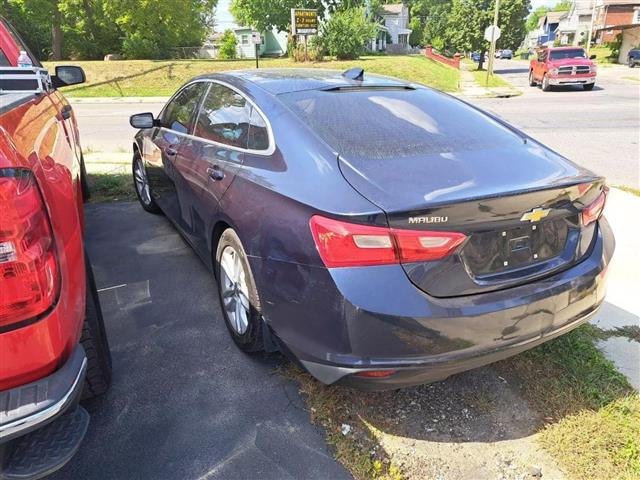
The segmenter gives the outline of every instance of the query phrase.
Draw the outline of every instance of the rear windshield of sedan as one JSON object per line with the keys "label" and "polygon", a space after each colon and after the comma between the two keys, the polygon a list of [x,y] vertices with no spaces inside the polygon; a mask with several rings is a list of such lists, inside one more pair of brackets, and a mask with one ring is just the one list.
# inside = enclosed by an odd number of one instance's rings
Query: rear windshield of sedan
{"label": "rear windshield of sedan", "polygon": [[283,94],[279,96],[300,118],[330,146],[340,154],[350,158],[364,158],[379,160],[459,151],[498,148],[506,144],[521,143],[522,139],[511,131],[468,105],[437,92],[420,88],[415,90],[363,88],[340,91],[310,90]]}
{"label": "rear windshield of sedan", "polygon": [[586,52],[582,49],[568,49],[564,50],[552,50],[550,53],[550,59],[553,60],[569,59],[576,58],[586,58]]}

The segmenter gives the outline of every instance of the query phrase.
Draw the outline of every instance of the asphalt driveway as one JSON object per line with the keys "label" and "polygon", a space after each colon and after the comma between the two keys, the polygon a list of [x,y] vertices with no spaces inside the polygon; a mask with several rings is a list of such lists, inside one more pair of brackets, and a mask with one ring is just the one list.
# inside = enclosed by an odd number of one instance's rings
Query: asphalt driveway
{"label": "asphalt driveway", "polygon": [[92,417],[89,430],[79,453],[51,480],[74,479],[229,479],[350,478],[349,474],[333,460],[324,442],[324,434],[309,423],[309,417],[296,385],[275,372],[284,359],[276,355],[247,356],[234,347],[224,325],[212,276],[164,217],[147,214],[136,203],[91,204],[86,208],[87,244],[97,281],[113,356],[114,383],[107,395],[86,405]]}

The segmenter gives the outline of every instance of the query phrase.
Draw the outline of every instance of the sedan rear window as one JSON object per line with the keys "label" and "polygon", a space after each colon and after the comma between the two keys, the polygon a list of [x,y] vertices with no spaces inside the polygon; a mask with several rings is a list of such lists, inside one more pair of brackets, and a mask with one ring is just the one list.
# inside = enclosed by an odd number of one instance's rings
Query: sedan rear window
{"label": "sedan rear window", "polygon": [[415,90],[399,89],[369,89],[342,91],[310,90],[279,95],[282,100],[314,131],[330,146],[343,156],[354,158],[365,158],[374,160],[395,159],[410,156],[492,148],[515,142],[521,143],[521,139],[511,131],[468,105],[428,89],[419,88]]}

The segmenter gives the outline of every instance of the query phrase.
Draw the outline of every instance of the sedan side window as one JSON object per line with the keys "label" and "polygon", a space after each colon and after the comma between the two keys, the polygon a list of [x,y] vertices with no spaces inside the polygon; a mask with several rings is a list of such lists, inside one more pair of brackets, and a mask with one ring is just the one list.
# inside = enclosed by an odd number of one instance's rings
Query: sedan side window
{"label": "sedan side window", "polygon": [[190,85],[183,89],[166,107],[162,117],[162,125],[165,127],[180,133],[186,134],[192,131],[194,114],[197,108],[203,93],[206,89],[207,84],[203,82],[198,82]]}
{"label": "sedan side window", "polygon": [[249,130],[248,141],[248,148],[252,150],[267,150],[269,147],[269,139],[267,125],[264,119],[256,108],[252,108],[251,113]]}
{"label": "sedan side window", "polygon": [[244,97],[233,90],[220,84],[212,83],[208,94],[200,110],[196,124],[194,135],[204,139],[235,147],[246,148],[249,129],[249,118],[250,106],[246,101]]}

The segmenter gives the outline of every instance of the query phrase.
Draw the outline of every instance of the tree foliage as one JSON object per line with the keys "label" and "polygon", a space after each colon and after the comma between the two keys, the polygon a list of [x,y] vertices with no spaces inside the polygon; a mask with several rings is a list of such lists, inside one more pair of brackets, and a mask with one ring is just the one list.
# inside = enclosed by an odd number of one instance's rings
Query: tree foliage
{"label": "tree foliage", "polygon": [[[5,0],[0,2],[0,13],[10,20],[39,58],[48,59],[58,48],[64,58],[97,59],[108,53],[122,53],[131,58],[159,58],[168,56],[172,47],[200,45],[212,22],[212,16],[217,0]],[[57,29],[60,33],[57,46],[52,40],[52,33]]]}
{"label": "tree foliage", "polygon": [[366,43],[373,38],[374,38],[377,32],[377,26],[365,18],[364,12],[363,8],[353,8],[345,10],[337,11],[323,24],[322,29],[321,36],[324,47],[329,55],[334,56],[339,59],[353,59],[357,58],[365,51]]}
{"label": "tree foliage", "polygon": [[220,47],[218,54],[220,59],[233,59],[237,57],[237,37],[231,29],[227,29],[224,33],[221,38],[221,42]]}
{"label": "tree foliage", "polygon": [[291,15],[290,10],[293,8],[304,8],[317,9],[320,18],[323,18],[326,12],[335,10],[340,3],[340,0],[330,0],[326,1],[318,0],[232,0],[230,10],[236,21],[239,24],[252,27],[259,31],[265,31],[275,27],[278,31],[288,31],[291,23]]}

